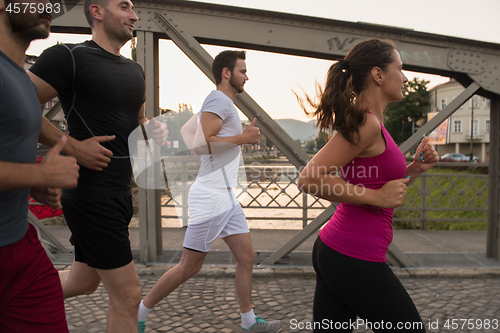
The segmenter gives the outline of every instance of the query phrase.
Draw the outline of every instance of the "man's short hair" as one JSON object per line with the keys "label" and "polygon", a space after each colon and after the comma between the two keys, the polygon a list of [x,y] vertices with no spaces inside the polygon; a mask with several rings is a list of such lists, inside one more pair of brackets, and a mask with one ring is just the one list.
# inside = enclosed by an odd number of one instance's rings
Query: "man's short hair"
{"label": "man's short hair", "polygon": [[246,55],[245,51],[240,51],[228,50],[220,53],[216,56],[213,62],[212,67],[212,72],[214,76],[215,81],[217,85],[222,81],[222,70],[227,67],[230,71],[232,73],[234,69],[237,59],[246,60]]}
{"label": "man's short hair", "polygon": [[99,6],[103,8],[106,8],[109,2],[109,0],[84,0],[84,11],[88,24],[89,22],[90,27],[93,27],[93,24],[94,20],[89,7],[94,4]]}

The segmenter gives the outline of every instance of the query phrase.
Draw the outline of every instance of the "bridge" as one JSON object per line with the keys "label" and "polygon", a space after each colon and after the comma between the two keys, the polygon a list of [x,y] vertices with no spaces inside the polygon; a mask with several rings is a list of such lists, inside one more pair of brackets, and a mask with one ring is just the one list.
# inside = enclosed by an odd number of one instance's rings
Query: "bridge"
{"label": "bridge", "polygon": [[[261,10],[180,0],[134,1],[136,13],[140,19],[135,25],[137,40],[137,59],[146,72],[146,117],[159,116],[159,39],[170,39],[192,60],[207,77],[214,81],[210,68],[213,59],[200,44],[216,45],[288,54],[335,61],[343,58],[352,46],[367,38],[391,39],[400,53],[407,70],[445,76],[455,79],[467,88],[443,110],[423,126],[410,138],[399,147],[404,154],[419,142],[423,135],[431,132],[475,94],[491,99],[490,130],[490,143],[487,256],[500,259],[500,202],[499,187],[500,151],[500,44],[490,43],[441,35],[420,32],[408,29],[365,23],[357,23]],[[257,118],[257,126],[298,169],[309,161],[307,155],[247,93],[241,93],[234,102],[249,119]],[[140,242],[141,262],[156,261],[157,254],[162,253],[160,203],[160,193],[156,190],[140,189]],[[52,32],[91,34],[83,13],[83,1],[63,1],[65,12],[53,19]],[[335,209],[332,205],[309,224],[281,248],[268,258],[263,264],[272,264],[292,251],[329,220]],[[402,266],[411,266],[411,261],[393,244],[389,250],[388,259]],[[50,115],[61,109],[56,106]]]}

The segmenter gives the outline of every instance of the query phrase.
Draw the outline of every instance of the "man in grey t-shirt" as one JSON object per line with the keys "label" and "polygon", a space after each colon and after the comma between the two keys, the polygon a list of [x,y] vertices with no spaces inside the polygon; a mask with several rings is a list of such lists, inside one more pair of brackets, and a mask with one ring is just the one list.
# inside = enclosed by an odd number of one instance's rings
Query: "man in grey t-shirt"
{"label": "man in grey t-shirt", "polygon": [[215,58],[212,67],[217,87],[206,99],[199,114],[199,122],[204,138],[208,151],[201,156],[201,165],[198,177],[189,192],[189,204],[190,218],[184,241],[184,248],[180,263],[165,273],[142,301],[140,307],[138,316],[140,329],[144,329],[146,317],[152,307],[181,284],[199,271],[214,240],[218,237],[223,239],[229,247],[236,259],[235,283],[239,301],[242,323],[242,332],[276,332],[281,326],[281,321],[266,322],[262,317],[254,315],[251,296],[252,290],[252,277],[255,254],[244,213],[233,192],[237,180],[240,152],[240,145],[260,142],[260,131],[255,125],[256,119],[242,132],[239,117],[233,102],[237,94],[244,91],[243,86],[248,79],[245,61],[246,56],[244,51],[224,51]]}
{"label": "man in grey t-shirt", "polygon": [[[41,164],[35,164],[37,144],[42,119],[41,110],[34,86],[24,69],[25,51],[33,39],[47,38],[49,32],[51,17],[46,13],[15,12],[15,8],[22,4],[12,1],[0,0],[0,212],[0,315],[0,332],[68,332],[65,315],[62,291],[57,272],[44,251],[37,237],[36,229],[28,223],[27,217],[28,207],[28,194],[38,201],[56,208],[60,208],[60,188],[72,188],[77,185],[78,167],[74,158],[58,156],[66,142],[64,138],[48,152]],[[42,0],[37,4],[42,8],[50,5],[48,1]]]}

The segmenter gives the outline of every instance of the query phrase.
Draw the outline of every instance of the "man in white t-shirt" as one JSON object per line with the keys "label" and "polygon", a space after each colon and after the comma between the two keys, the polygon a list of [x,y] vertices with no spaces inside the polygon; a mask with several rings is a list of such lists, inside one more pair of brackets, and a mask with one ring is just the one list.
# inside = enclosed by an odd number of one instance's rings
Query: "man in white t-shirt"
{"label": "man in white t-shirt", "polygon": [[[238,114],[233,102],[237,94],[244,91],[244,84],[248,80],[245,60],[246,56],[244,51],[224,51],[215,57],[212,67],[217,89],[211,92],[203,104],[197,120],[200,135],[205,147],[194,147],[201,152],[201,164],[198,177],[189,190],[189,204],[190,218],[184,241],[184,248],[180,262],[164,274],[157,282],[141,303],[139,311],[139,331],[144,332],[146,316],[156,304],[200,270],[213,241],[217,238],[222,238],[229,247],[236,259],[235,283],[239,300],[242,323],[242,332],[275,332],[282,326],[281,321],[268,322],[258,316],[254,315],[251,298],[252,288],[252,274],[255,254],[244,213],[232,189],[236,187],[241,154],[240,145],[260,142],[260,131],[255,125],[255,118],[243,132]],[[199,138],[193,141],[200,142]]]}

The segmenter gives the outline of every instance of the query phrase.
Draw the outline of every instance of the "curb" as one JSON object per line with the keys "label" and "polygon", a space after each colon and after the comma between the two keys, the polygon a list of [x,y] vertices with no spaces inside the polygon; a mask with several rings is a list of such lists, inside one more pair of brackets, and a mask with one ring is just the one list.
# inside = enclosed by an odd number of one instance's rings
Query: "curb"
{"label": "curb", "polygon": [[[401,279],[410,278],[500,278],[500,268],[393,268],[393,271],[397,277]],[[313,279],[316,275],[313,267],[275,267],[268,266],[264,267],[254,267],[253,272],[253,277],[280,277],[289,276]],[[214,265],[212,266],[204,266],[196,275],[203,276],[228,277],[234,277],[235,273],[235,266],[220,266]],[[136,264],[137,273],[140,275],[161,275],[175,265],[138,264]]]}
{"label": "curb", "polygon": [[[500,268],[392,268],[394,273],[399,279],[422,278],[485,278],[500,278]],[[286,267],[258,266],[253,268],[253,276],[257,278],[260,277],[298,277],[306,279],[314,279],[316,275],[313,267]],[[200,276],[215,277],[234,277],[235,273],[235,266],[209,265],[205,265],[196,275]],[[161,276],[176,264],[136,264],[136,268],[138,275],[148,275]],[[60,263],[54,263],[54,267],[58,270],[62,270],[69,269],[71,265]]]}

